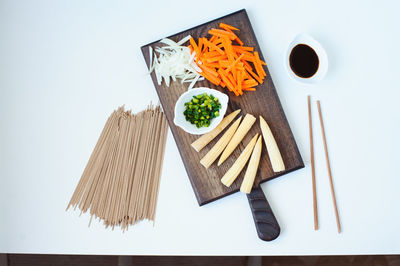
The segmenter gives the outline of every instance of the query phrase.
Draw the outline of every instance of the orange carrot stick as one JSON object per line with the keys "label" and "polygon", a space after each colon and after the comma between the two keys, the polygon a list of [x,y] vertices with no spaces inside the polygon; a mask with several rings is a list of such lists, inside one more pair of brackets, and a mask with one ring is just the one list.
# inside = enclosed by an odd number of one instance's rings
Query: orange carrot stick
{"label": "orange carrot stick", "polygon": [[218,78],[219,76],[219,74],[213,69],[203,65],[200,65],[200,68],[206,73],[208,74],[206,75],[212,75]]}
{"label": "orange carrot stick", "polygon": [[237,36],[235,39],[236,41],[239,45],[243,45],[244,44]]}
{"label": "orange carrot stick", "polygon": [[247,85],[246,86],[243,82],[242,84],[242,88],[243,90],[247,88],[251,88],[257,86],[258,84],[259,83]]}
{"label": "orange carrot stick", "polygon": [[235,39],[236,41],[236,43],[237,41],[239,45],[243,45],[244,43],[232,32],[233,31],[229,29],[225,29],[226,31],[231,33],[235,35],[234,41]]}
{"label": "orange carrot stick", "polygon": [[239,93],[243,93],[242,90],[242,84],[243,76],[242,72],[243,73],[242,71],[238,71],[237,74],[237,89]]}
{"label": "orange carrot stick", "polygon": [[220,45],[223,41],[224,40],[220,37],[218,37],[211,43],[213,43],[219,47],[221,48]]}
{"label": "orange carrot stick", "polygon": [[251,69],[252,68],[248,68],[245,64],[245,68],[248,73],[252,76],[261,84],[263,83],[262,79],[254,73]]}
{"label": "orange carrot stick", "polygon": [[242,82],[242,87],[253,87],[258,85],[259,84],[255,81],[257,80],[251,79],[250,80],[246,80]]}
{"label": "orange carrot stick", "polygon": [[237,78],[237,72],[235,68],[232,68],[229,74],[231,74],[233,78],[233,84],[236,84]]}
{"label": "orange carrot stick", "polygon": [[222,70],[219,70],[218,72],[222,80],[226,85],[230,91],[235,91],[235,89],[233,85],[230,81],[226,76]]}
{"label": "orange carrot stick", "polygon": [[219,25],[219,27],[224,29],[225,28],[232,30],[236,30],[239,31],[239,29],[230,25],[226,24],[221,22]]}
{"label": "orange carrot stick", "polygon": [[198,48],[199,52],[198,56],[200,56],[201,50],[202,52],[203,44],[203,38],[199,38],[198,43]]}
{"label": "orange carrot stick", "polygon": [[234,45],[232,46],[235,51],[235,49],[239,50],[244,51],[250,51],[248,52],[254,51],[254,47],[244,46],[240,46]]}
{"label": "orange carrot stick", "polygon": [[251,66],[247,61],[243,60],[241,62],[243,63],[245,68],[247,67],[247,68],[251,69],[252,67]]}
{"label": "orange carrot stick", "polygon": [[227,60],[220,60],[219,62],[220,66],[224,68],[228,68],[229,67],[231,63]]}
{"label": "orange carrot stick", "polygon": [[244,69],[243,76],[244,74],[244,79],[249,80],[247,79],[252,79],[248,72],[245,70]]}
{"label": "orange carrot stick", "polygon": [[251,52],[243,50],[236,48],[232,45],[232,47],[233,51],[234,51],[238,54],[244,54],[251,60],[246,60],[248,61],[252,61],[254,60],[254,56]]}
{"label": "orange carrot stick", "polygon": [[222,55],[226,53],[213,43],[208,41],[206,41],[207,45],[211,48],[215,50],[220,54]]}
{"label": "orange carrot stick", "polygon": [[231,70],[242,58],[244,55],[243,54],[241,55],[231,64],[230,65],[226,70],[227,72]]}
{"label": "orange carrot stick", "polygon": [[218,56],[222,55],[217,51],[209,51],[211,52],[207,52],[203,53],[203,57],[205,58],[209,58],[217,56]]}
{"label": "orange carrot stick", "polygon": [[218,37],[216,36],[212,36],[209,40],[210,42],[214,42],[214,40]]}
{"label": "orange carrot stick", "polygon": [[231,72],[227,73],[226,75],[231,83],[231,84],[235,85],[233,84],[236,84],[236,80],[233,76],[233,73]]}
{"label": "orange carrot stick", "polygon": [[208,63],[210,63],[222,60],[227,59],[227,56],[226,55],[222,55],[220,56],[216,56],[211,58],[207,58],[204,60]]}
{"label": "orange carrot stick", "polygon": [[[261,60],[260,60],[258,52],[254,52],[255,60],[255,64],[256,70],[257,72],[259,76],[266,76],[266,74],[261,64]],[[260,73],[258,73],[259,72],[260,70]]]}
{"label": "orange carrot stick", "polygon": [[218,86],[221,80],[219,79],[221,78],[217,78],[211,75],[209,75],[203,71],[203,72],[200,73],[202,76],[212,83]]}
{"label": "orange carrot stick", "polygon": [[220,68],[221,67],[219,63],[218,62],[210,63],[204,62],[203,65],[208,67],[215,68]]}
{"label": "orange carrot stick", "polygon": [[203,47],[201,51],[203,53],[205,53],[206,52],[208,47],[205,41],[207,40],[207,39],[203,37],[204,38],[199,38],[204,40],[201,42],[203,43]]}
{"label": "orange carrot stick", "polygon": [[190,43],[193,48],[193,49],[198,57],[199,53],[200,54],[198,47],[196,43],[193,38],[190,38]]}
{"label": "orange carrot stick", "polygon": [[208,31],[208,33],[212,35],[214,35],[218,37],[227,37],[232,40],[234,40],[238,37],[232,32],[226,31],[227,30],[215,29],[214,28]]}
{"label": "orange carrot stick", "polygon": [[244,56],[243,59],[246,61],[254,62],[255,59],[253,54],[247,52],[243,52]]}
{"label": "orange carrot stick", "polygon": [[230,62],[234,62],[235,58],[234,60],[234,55],[233,50],[231,45],[231,41],[226,37],[224,37],[224,39],[223,43],[225,51]]}

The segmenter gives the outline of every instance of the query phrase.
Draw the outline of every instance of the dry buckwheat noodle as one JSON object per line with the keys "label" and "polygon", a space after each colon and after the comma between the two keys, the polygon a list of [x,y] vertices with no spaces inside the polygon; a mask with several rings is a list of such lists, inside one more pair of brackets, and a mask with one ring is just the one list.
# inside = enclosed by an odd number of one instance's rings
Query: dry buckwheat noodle
{"label": "dry buckwheat noodle", "polygon": [[133,225],[138,221],[146,219],[154,222],[163,160],[168,127],[165,116],[160,107],[151,104],[143,111],[133,115],[131,111],[125,111],[123,106],[114,111],[108,119],[68,205],[67,210],[71,207],[80,209],[81,213],[85,213],[89,210],[91,217],[89,226],[93,217],[104,221],[105,226],[113,228],[119,225],[123,231],[127,230],[129,225]]}

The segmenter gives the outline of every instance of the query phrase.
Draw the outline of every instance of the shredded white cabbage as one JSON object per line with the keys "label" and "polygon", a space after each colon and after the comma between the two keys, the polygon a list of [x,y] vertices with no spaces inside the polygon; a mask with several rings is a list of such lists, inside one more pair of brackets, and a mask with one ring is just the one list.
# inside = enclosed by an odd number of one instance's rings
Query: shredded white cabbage
{"label": "shredded white cabbage", "polygon": [[156,76],[157,82],[160,86],[163,79],[168,88],[171,80],[175,81],[181,78],[181,83],[190,82],[189,89],[193,88],[193,87],[198,80],[203,80],[204,78],[199,73],[203,71],[199,68],[194,60],[196,55],[193,51],[192,55],[188,47],[182,45],[190,40],[191,36],[189,35],[177,42],[164,37],[160,42],[166,45],[164,46],[154,48],[154,58],[152,54],[153,52],[151,47],[149,48],[150,58],[150,74],[153,70]]}

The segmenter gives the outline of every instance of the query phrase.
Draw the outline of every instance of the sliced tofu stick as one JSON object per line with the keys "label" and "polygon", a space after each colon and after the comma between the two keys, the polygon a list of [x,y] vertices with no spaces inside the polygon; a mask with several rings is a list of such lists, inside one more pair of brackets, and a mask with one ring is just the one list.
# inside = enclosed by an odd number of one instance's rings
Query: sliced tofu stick
{"label": "sliced tofu stick", "polygon": [[205,156],[201,159],[200,163],[207,169],[211,166],[211,165],[218,157],[222,152],[231,139],[235,132],[239,126],[242,117],[239,117],[230,127],[219,140]]}
{"label": "sliced tofu stick", "polygon": [[274,137],[268,125],[264,119],[260,116],[260,125],[262,133],[266,146],[271,163],[273,171],[275,172],[279,172],[285,170],[285,166],[280,152]]}
{"label": "sliced tofu stick", "polygon": [[218,162],[218,166],[222,164],[230,155],[235,149],[243,139],[250,129],[254,123],[255,123],[256,119],[253,115],[249,114],[247,114],[243,120],[235,134],[222,154]]}
{"label": "sliced tofu stick", "polygon": [[254,148],[245,174],[243,181],[241,185],[240,190],[241,191],[248,194],[251,192],[253,185],[257,172],[261,155],[262,145],[262,136],[260,135]]}
{"label": "sliced tofu stick", "polygon": [[225,174],[222,178],[221,181],[225,186],[230,187],[232,183],[233,183],[240,173],[246,164],[250,156],[255,145],[257,140],[258,135],[257,133],[247,145],[238,158],[228,171]]}
{"label": "sliced tofu stick", "polygon": [[217,127],[210,132],[203,135],[191,144],[192,147],[198,152],[203,148],[210,142],[226,128],[233,120],[241,110],[239,109],[235,111],[226,116],[220,123]]}

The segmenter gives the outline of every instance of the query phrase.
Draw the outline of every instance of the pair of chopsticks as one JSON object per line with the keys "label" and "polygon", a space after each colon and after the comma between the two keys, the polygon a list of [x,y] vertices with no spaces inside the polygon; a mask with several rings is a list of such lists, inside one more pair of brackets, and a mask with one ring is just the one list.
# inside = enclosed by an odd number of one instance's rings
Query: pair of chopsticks
{"label": "pair of chopsticks", "polygon": [[[314,230],[318,230],[319,226],[318,223],[318,214],[316,192],[315,166],[314,159],[314,153],[313,136],[312,127],[311,104],[311,98],[308,94],[308,110],[309,124],[310,146],[311,159],[312,181],[313,200],[314,220]],[[323,140],[325,155],[326,162],[327,166],[331,192],[334,208],[336,219],[338,233],[341,233],[341,228],[339,216],[337,206],[334,188],[333,184],[332,175],[327,146],[326,136],[324,126],[321,109],[320,101],[318,99],[317,104],[322,136]]]}

